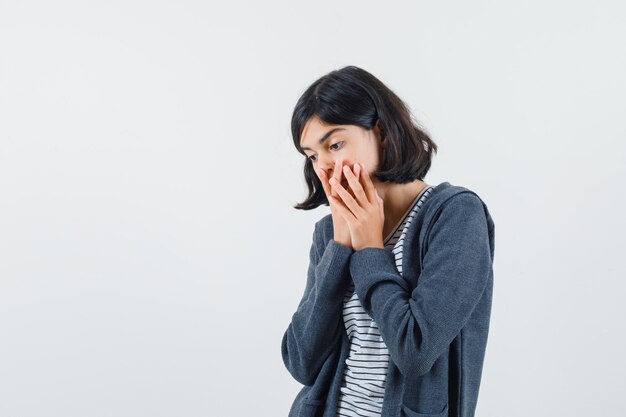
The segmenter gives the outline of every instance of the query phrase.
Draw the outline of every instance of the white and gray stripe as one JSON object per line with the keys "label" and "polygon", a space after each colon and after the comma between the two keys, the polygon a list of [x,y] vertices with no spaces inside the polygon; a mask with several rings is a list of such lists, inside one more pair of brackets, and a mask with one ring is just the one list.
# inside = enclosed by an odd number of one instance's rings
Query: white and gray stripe
{"label": "white and gray stripe", "polygon": [[[343,319],[350,343],[350,350],[349,355],[345,362],[344,374],[340,390],[336,416],[363,417],[380,417],[385,389],[386,377],[389,359],[389,353],[379,331],[378,325],[363,309],[359,299],[354,291],[354,284],[352,280],[344,298]],[[411,206],[396,226],[385,239],[385,249],[390,250],[394,253],[398,271],[402,275],[402,253],[404,237],[408,227],[432,190],[433,186],[427,185],[418,195]]]}

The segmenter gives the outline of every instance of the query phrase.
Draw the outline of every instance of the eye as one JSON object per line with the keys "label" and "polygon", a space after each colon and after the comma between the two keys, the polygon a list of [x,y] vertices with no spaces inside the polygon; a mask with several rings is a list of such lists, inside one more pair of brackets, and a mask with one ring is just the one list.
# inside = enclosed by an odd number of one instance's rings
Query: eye
{"label": "eye", "polygon": [[[334,143],[329,147],[333,148],[331,147],[338,144],[343,144],[343,141],[339,141],[335,143]],[[334,149],[338,149],[340,148],[336,148]]]}
{"label": "eye", "polygon": [[[342,146],[333,148],[333,146],[342,144],[345,142],[343,141],[339,141],[330,145],[329,148],[336,150],[342,148],[340,147]],[[311,156],[307,158],[312,161],[315,161],[315,159],[312,159],[317,156],[315,155],[311,155]]]}

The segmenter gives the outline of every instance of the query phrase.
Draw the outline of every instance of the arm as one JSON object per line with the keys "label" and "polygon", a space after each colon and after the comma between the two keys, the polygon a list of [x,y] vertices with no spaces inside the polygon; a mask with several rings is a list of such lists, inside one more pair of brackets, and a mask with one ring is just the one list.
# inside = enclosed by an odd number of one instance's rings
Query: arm
{"label": "arm", "polygon": [[316,224],[309,256],[309,263],[305,290],[301,300],[282,339],[281,351],[284,364],[292,376],[299,382],[305,385],[312,385],[327,358],[340,341],[343,322],[342,312],[343,302],[348,282],[348,261],[354,250],[331,239],[321,255],[318,240],[322,238],[318,233]]}
{"label": "arm", "polygon": [[[357,294],[364,308],[377,323],[382,336],[387,345],[392,359],[404,376],[415,377],[428,373],[434,363],[465,325],[482,295],[492,271],[488,226],[482,202],[475,194],[463,193],[453,197],[442,207],[439,217],[435,219],[427,238],[427,249],[423,261],[423,268],[416,287],[411,292],[407,283],[398,273],[393,253],[382,248],[367,247],[355,252],[351,258],[349,267],[354,281]],[[416,252],[404,256],[419,256]]]}

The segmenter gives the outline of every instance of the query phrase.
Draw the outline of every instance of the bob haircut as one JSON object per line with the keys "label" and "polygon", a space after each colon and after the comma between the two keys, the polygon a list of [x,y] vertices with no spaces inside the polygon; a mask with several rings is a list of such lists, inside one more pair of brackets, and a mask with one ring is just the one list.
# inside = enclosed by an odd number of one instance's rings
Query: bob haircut
{"label": "bob haircut", "polygon": [[388,141],[382,152],[378,170],[371,174],[381,182],[389,181],[401,184],[417,179],[422,180],[430,169],[433,152],[437,153],[437,146],[426,131],[419,127],[405,103],[377,78],[368,72],[356,66],[347,66],[338,70],[334,70],[323,76],[310,85],[298,100],[293,113],[291,123],[292,136],[296,149],[305,156],[304,175],[309,192],[305,201],[294,206],[297,209],[310,210],[322,205],[329,205],[322,184],[300,144],[302,131],[308,120],[315,115],[324,122],[333,125],[355,125],[370,130],[380,121],[381,137]]}

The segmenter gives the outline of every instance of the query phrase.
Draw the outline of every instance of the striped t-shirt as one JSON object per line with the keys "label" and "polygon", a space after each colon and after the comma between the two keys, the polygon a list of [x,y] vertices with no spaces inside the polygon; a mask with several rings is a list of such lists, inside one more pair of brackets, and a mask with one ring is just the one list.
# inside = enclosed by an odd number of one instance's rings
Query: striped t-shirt
{"label": "striped t-shirt", "polygon": [[[357,416],[380,417],[384,395],[389,358],[389,354],[385,343],[381,337],[377,323],[365,312],[354,290],[354,284],[352,280],[344,298],[343,311],[343,319],[350,342],[350,351],[345,363],[343,379],[341,383],[336,415],[353,417]],[[394,253],[398,272],[402,275],[402,253],[405,231],[432,190],[433,186],[427,185],[418,195],[410,207],[395,227],[384,240],[386,250],[390,250]]]}

